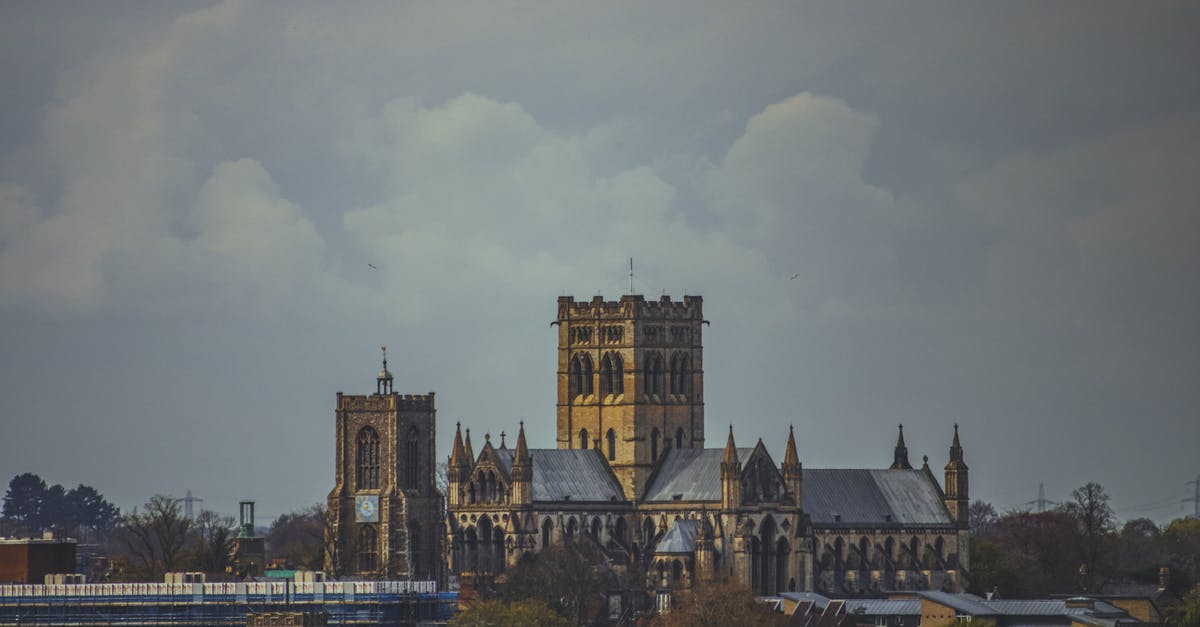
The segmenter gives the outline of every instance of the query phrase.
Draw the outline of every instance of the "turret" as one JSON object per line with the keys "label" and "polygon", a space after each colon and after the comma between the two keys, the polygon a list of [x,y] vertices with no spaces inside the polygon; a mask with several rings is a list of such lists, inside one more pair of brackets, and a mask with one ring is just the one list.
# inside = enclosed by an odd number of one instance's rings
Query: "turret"
{"label": "turret", "polygon": [[969,491],[968,468],[964,460],[963,449],[960,443],[957,424],[955,424],[953,440],[949,450],[949,460],[945,468],[945,504],[953,519],[961,529],[969,526]]}
{"label": "turret", "polygon": [[802,507],[802,483],[803,475],[802,466],[799,460],[792,426],[789,426],[789,434],[783,463],[781,467],[784,483],[787,490],[791,495],[797,507]]}
{"label": "turret", "polygon": [[394,391],[394,379],[387,366],[387,358],[386,356],[387,346],[381,347],[382,355],[382,368],[377,377],[377,394],[392,394]]}
{"label": "turret", "polygon": [[908,452],[905,443],[902,424],[900,424],[898,440],[894,450],[894,459],[893,463],[889,469],[912,469],[908,459]]}
{"label": "turret", "polygon": [[467,478],[471,467],[471,462],[466,455],[462,437],[461,423],[456,423],[456,431],[451,454],[447,466],[447,498],[450,506],[460,505],[459,495],[461,482]]}
{"label": "turret", "polygon": [[532,504],[532,460],[527,446],[525,433],[522,420],[520,426],[511,470],[512,486],[511,498],[513,504],[519,506],[527,506]]}
{"label": "turret", "polygon": [[726,510],[732,510],[738,508],[741,504],[741,493],[742,483],[741,479],[742,465],[739,460],[734,442],[732,425],[730,425],[721,468],[721,479],[722,507]]}

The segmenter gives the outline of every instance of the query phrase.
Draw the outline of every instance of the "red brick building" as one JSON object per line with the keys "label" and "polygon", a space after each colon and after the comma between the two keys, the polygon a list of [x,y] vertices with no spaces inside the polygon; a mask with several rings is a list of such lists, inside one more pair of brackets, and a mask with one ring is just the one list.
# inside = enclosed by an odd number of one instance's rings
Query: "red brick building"
{"label": "red brick building", "polygon": [[71,539],[39,539],[21,538],[19,539],[0,539],[0,583],[33,584],[43,584],[45,574],[70,573],[76,572],[76,541]]}

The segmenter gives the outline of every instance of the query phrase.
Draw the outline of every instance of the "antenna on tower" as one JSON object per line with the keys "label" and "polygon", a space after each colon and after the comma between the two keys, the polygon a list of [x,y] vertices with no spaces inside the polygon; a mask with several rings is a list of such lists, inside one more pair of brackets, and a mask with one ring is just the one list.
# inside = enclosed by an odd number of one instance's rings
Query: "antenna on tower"
{"label": "antenna on tower", "polygon": [[630,291],[630,295],[634,295],[634,278],[633,259],[631,256],[629,259],[629,269]]}

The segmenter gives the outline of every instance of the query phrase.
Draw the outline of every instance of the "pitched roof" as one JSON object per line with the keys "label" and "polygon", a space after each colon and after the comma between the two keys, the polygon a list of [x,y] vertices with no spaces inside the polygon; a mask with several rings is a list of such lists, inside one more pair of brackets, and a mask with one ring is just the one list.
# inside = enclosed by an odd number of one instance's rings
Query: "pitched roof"
{"label": "pitched roof", "polygon": [[873,470],[869,469],[805,469],[803,477],[803,506],[815,526],[838,526],[869,525],[874,526],[903,525],[917,525],[924,526],[953,524],[935,484],[920,470],[904,469]]}
{"label": "pitched roof", "polygon": [[695,540],[701,525],[701,521],[693,519],[675,521],[667,532],[658,542],[655,548],[655,553],[692,553],[695,549]]}
{"label": "pitched roof", "polygon": [[[596,450],[534,449],[530,451],[532,461],[532,500],[537,501],[571,501],[594,502],[625,501],[624,493],[606,462]],[[511,468],[512,450],[498,450],[497,453],[506,455],[506,462]]]}
{"label": "pitched roof", "polygon": [[[665,457],[647,489],[644,497],[644,501],[672,501],[677,494],[682,501],[721,501],[720,469],[725,449],[696,449],[680,448],[667,450]],[[754,449],[750,448],[738,448],[737,453],[738,459],[746,459]]]}

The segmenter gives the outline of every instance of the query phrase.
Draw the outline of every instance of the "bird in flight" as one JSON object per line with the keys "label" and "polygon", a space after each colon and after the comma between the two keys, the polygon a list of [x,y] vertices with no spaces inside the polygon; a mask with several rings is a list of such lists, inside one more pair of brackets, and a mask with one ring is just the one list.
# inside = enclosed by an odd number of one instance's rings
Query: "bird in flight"
{"label": "bird in flight", "polygon": [[368,267],[374,270],[376,270],[378,269],[374,264],[368,263]]}
{"label": "bird in flight", "polygon": [[792,275],[789,280],[793,280],[797,279],[800,275],[800,273],[796,273]]}

